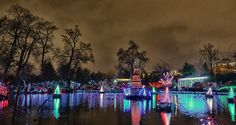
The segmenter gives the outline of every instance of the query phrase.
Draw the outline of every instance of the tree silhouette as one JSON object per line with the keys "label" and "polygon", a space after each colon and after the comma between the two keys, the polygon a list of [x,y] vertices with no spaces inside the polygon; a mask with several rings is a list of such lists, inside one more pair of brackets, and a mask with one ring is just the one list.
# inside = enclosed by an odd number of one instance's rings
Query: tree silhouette
{"label": "tree silhouette", "polygon": [[90,62],[94,62],[94,58],[92,52],[91,44],[89,42],[88,44],[84,42],[80,41],[81,34],[77,24],[73,28],[65,29],[65,33],[66,34],[62,35],[62,40],[64,44],[64,47],[61,51],[59,55],[59,61],[67,64],[68,72],[67,77],[68,87],[70,87],[70,82],[74,74],[76,69],[82,64]]}
{"label": "tree silhouette", "polygon": [[120,48],[119,51],[117,53],[118,61],[119,65],[123,67],[128,69],[130,73],[130,78],[133,74],[134,67],[135,65],[135,61],[137,62],[138,59],[138,67],[142,68],[145,64],[149,60],[146,55],[146,51],[139,51],[139,47],[140,48],[138,44],[131,40],[129,43],[129,45],[128,49],[124,50],[126,49]]}
{"label": "tree silhouette", "polygon": [[211,75],[213,76],[214,74],[214,66],[216,66],[219,60],[219,51],[213,47],[215,46],[209,43],[206,45],[204,45],[202,49],[199,50],[201,51],[199,51],[202,58],[204,62],[207,66],[209,69],[207,70],[209,70]]}

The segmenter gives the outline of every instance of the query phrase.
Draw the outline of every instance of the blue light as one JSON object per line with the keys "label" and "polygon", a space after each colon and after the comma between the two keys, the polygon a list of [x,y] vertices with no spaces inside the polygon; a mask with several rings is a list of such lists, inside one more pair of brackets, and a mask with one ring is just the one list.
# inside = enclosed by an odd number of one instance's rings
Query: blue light
{"label": "blue light", "polygon": [[125,88],[124,90],[124,94],[127,96],[131,94],[130,88]]}

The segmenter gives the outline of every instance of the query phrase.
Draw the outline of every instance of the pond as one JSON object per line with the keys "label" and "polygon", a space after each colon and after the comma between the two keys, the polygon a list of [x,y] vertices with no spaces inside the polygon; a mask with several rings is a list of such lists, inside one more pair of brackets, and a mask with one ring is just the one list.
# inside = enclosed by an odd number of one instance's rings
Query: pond
{"label": "pond", "polygon": [[[16,113],[14,125],[64,125],[170,125],[168,124],[177,125],[199,125],[208,124],[231,125],[236,124],[235,119],[235,104],[227,104],[227,95],[215,95],[213,99],[206,99],[203,94],[171,94],[172,101],[175,105],[171,113],[157,112],[156,107],[161,95],[153,95],[151,100],[134,101],[125,99],[124,98],[122,93],[109,93],[101,94],[93,92],[77,92],[79,93],[67,94],[62,94],[61,99],[53,99],[52,95],[44,94],[34,94],[25,96],[24,94],[20,95],[18,102],[18,109]],[[0,101],[0,121],[1,125],[8,125],[12,124],[11,120],[12,116],[13,102],[13,98],[5,101]]]}

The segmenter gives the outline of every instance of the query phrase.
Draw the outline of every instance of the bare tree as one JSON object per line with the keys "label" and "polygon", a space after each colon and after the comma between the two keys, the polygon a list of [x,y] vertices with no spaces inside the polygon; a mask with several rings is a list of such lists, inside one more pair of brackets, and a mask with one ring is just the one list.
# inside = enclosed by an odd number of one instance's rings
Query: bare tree
{"label": "bare tree", "polygon": [[139,60],[137,66],[138,64],[138,67],[142,68],[146,62],[148,62],[149,59],[146,56],[146,51],[139,51],[139,47],[140,48],[138,44],[131,40],[130,42],[129,40],[129,45],[128,49],[124,50],[123,48],[120,48],[118,52],[117,53],[117,54],[119,65],[128,69],[130,73],[130,78],[133,74],[134,66],[135,65],[135,61]]}
{"label": "bare tree", "polygon": [[42,26],[42,27],[38,35],[39,39],[33,52],[33,54],[36,60],[40,65],[41,77],[41,79],[44,79],[44,77],[43,73],[47,72],[47,68],[45,67],[48,62],[50,62],[53,57],[53,51],[55,47],[54,46],[53,39],[54,41],[54,33],[57,28],[52,22],[42,20],[41,24]]}
{"label": "bare tree", "polygon": [[57,28],[53,23],[48,21],[44,21],[43,23],[42,21],[42,29],[40,33],[39,34],[39,42],[37,44],[37,48],[36,50],[38,51],[33,51],[36,53],[34,53],[36,57],[37,61],[41,62],[40,63],[41,69],[44,65],[44,64],[51,60],[51,58],[49,54],[51,52],[54,50],[54,42],[53,44],[54,36],[54,31],[58,29]]}
{"label": "bare tree", "polygon": [[209,43],[206,45],[204,45],[202,49],[199,50],[201,51],[199,51],[202,58],[204,62],[204,64],[205,62],[208,68],[209,66],[209,70],[212,76],[214,75],[214,66],[216,66],[219,60],[219,51],[213,47],[215,46]]}
{"label": "bare tree", "polygon": [[75,24],[74,28],[65,29],[65,33],[66,34],[62,35],[62,40],[64,43],[64,47],[59,56],[60,61],[67,64],[68,68],[68,80],[67,78],[68,83],[68,87],[70,87],[70,82],[74,74],[76,69],[82,64],[90,62],[94,62],[94,58],[92,52],[91,44],[89,42],[88,44],[81,41],[80,42],[81,33],[77,24],[76,26]]}

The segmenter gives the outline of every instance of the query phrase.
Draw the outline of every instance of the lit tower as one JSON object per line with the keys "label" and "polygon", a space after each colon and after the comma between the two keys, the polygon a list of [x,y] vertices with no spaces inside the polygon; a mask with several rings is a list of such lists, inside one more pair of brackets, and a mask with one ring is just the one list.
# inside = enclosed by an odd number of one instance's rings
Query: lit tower
{"label": "lit tower", "polygon": [[141,73],[141,69],[139,65],[140,63],[141,62],[137,59],[136,59],[134,64],[134,68],[131,80],[132,82],[132,87],[139,88],[143,87],[142,86],[141,81],[141,76],[140,78]]}
{"label": "lit tower", "polygon": [[141,72],[140,63],[138,59],[136,59],[134,65],[134,67],[131,78],[131,86],[127,87],[129,88],[124,88],[124,94],[126,99],[151,99],[151,91],[143,85],[142,87],[141,78],[140,76]]}

